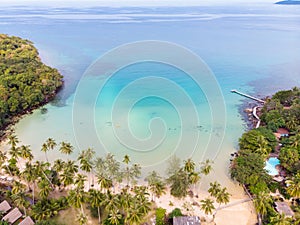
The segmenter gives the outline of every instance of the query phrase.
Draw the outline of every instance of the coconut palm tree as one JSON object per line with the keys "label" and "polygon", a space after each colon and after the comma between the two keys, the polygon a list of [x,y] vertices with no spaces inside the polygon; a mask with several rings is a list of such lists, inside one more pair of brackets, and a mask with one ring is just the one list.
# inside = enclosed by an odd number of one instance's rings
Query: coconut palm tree
{"label": "coconut palm tree", "polygon": [[88,193],[89,202],[93,208],[97,208],[98,219],[98,223],[101,224],[101,213],[100,209],[102,205],[103,199],[103,194],[99,191],[94,189],[90,189]]}
{"label": "coconut palm tree", "polygon": [[272,199],[268,193],[264,192],[261,192],[254,198],[253,203],[254,201],[254,206],[258,214],[259,214],[263,217],[262,218],[267,214],[267,209],[271,207],[273,202]]}
{"label": "coconut palm tree", "polygon": [[67,171],[74,176],[75,176],[75,175],[78,171],[78,165],[75,164],[75,161],[71,160],[68,160],[64,165],[64,171]]}
{"label": "coconut palm tree", "polygon": [[288,194],[291,194],[289,195],[295,198],[300,198],[300,172],[299,172],[292,177],[287,180],[286,183],[289,184],[289,185],[286,190],[287,190]]}
{"label": "coconut palm tree", "polygon": [[133,164],[130,170],[131,170],[130,174],[131,173],[130,177],[131,175],[130,179],[132,180],[132,183],[136,183],[136,181],[139,177],[140,179],[141,173],[141,167],[140,165],[135,163],[136,164]]}
{"label": "coconut palm tree", "polygon": [[104,197],[103,204],[104,205],[106,210],[109,212],[111,212],[113,210],[118,210],[120,206],[120,200],[118,196],[116,195],[111,194],[111,193],[109,190],[105,195]]}
{"label": "coconut palm tree", "polygon": [[18,136],[11,134],[13,135],[9,135],[8,137],[8,141],[9,139],[8,144],[12,145],[11,146],[10,150],[11,149],[15,149],[17,145],[19,142],[18,138],[16,137]]}
{"label": "coconut palm tree", "polygon": [[145,200],[143,199],[148,199],[145,197],[150,195],[149,194],[147,191],[147,187],[145,186],[135,186],[133,189],[133,191],[135,194],[134,198],[139,200],[141,199]]}
{"label": "coconut palm tree", "polygon": [[215,181],[214,183],[210,183],[210,189],[209,187],[208,191],[212,197],[217,197],[218,194],[221,190],[221,185],[217,182]]}
{"label": "coconut palm tree", "polygon": [[123,159],[123,162],[127,165],[128,165],[130,161],[130,157],[126,154]]}
{"label": "coconut palm tree", "polygon": [[70,190],[68,196],[68,203],[76,208],[81,209],[81,212],[83,212],[83,208],[82,204],[84,203],[86,198],[84,190],[82,186],[76,186],[75,189]]}
{"label": "coconut palm tree", "polygon": [[129,184],[131,177],[131,171],[129,165],[130,161],[130,157],[126,154],[123,159],[123,161],[126,165],[126,166],[123,171],[123,175],[126,181],[127,186],[129,186]]}
{"label": "coconut palm tree", "polygon": [[110,224],[117,225],[121,224],[121,221],[123,216],[120,212],[119,210],[112,210],[108,215],[107,220],[108,220]]}
{"label": "coconut palm tree", "polygon": [[165,183],[161,180],[157,180],[157,181],[152,183],[149,187],[149,188],[152,193],[152,201],[154,201],[156,197],[160,198],[162,195],[166,193],[166,187]]}
{"label": "coconut palm tree", "polygon": [[175,155],[173,155],[167,162],[168,165],[167,166],[166,173],[169,177],[173,175],[179,171],[181,167],[181,159],[179,158]]}
{"label": "coconut palm tree", "polygon": [[64,167],[65,167],[65,163],[64,161],[60,159],[56,159],[53,164],[53,169],[57,172],[59,173],[62,172]]}
{"label": "coconut palm tree", "polygon": [[257,146],[256,150],[253,152],[255,152],[261,155],[265,158],[269,155],[271,149],[269,148],[268,143],[268,142],[264,136],[260,135],[258,136],[257,137],[257,141],[256,139]]}
{"label": "coconut palm tree", "polygon": [[133,201],[132,198],[133,198],[131,194],[129,193],[128,188],[124,188],[118,196],[117,194],[119,206],[124,212],[128,211],[129,208]]}
{"label": "coconut palm tree", "polygon": [[54,189],[51,188],[50,182],[49,184],[48,180],[45,179],[41,179],[38,183],[39,191],[39,195],[41,198],[45,198],[45,199],[49,196],[50,192]]}
{"label": "coconut palm tree", "polygon": [[22,192],[19,192],[11,196],[11,198],[13,201],[17,206],[18,207],[23,209],[25,216],[27,216],[27,210],[26,210],[29,206],[30,205],[28,201],[25,199],[28,198],[28,197],[25,192],[21,191]]}
{"label": "coconut palm tree", "polygon": [[148,187],[152,193],[152,200],[153,202],[155,197],[159,197],[163,194],[165,194],[166,186],[161,177],[156,171],[152,171],[145,179],[146,182],[147,180],[148,186]]}
{"label": "coconut palm tree", "polygon": [[47,171],[49,167],[49,163],[46,163],[42,161],[36,161],[33,166],[35,167],[36,171],[37,174],[41,177],[47,180],[50,184],[52,188],[54,187],[51,181],[47,175],[46,175],[45,171]]}
{"label": "coconut palm tree", "polygon": [[41,149],[41,151],[45,153],[45,158],[48,163],[49,161],[47,155],[47,151],[49,150],[47,144],[45,143],[43,143]]}
{"label": "coconut palm tree", "polygon": [[[83,159],[80,159],[80,169],[86,173],[87,174],[91,172],[93,168],[93,167],[90,161],[85,158],[81,158]],[[88,179],[89,185],[90,188],[90,179]]]}
{"label": "coconut palm tree", "polygon": [[20,157],[26,160],[31,161],[32,161],[34,157],[33,158],[32,150],[31,150],[29,145],[23,145],[19,147],[19,151]]}
{"label": "coconut palm tree", "polygon": [[76,221],[79,222],[80,225],[86,225],[88,221],[88,219],[86,215],[85,216],[84,212],[79,212],[79,213],[76,218]]}
{"label": "coconut palm tree", "polygon": [[[21,176],[27,183],[29,191],[30,190],[32,190],[32,201],[34,205],[35,199],[35,182],[38,177],[38,175],[35,168],[31,163],[32,162],[26,162],[25,167],[25,168],[22,173]],[[30,187],[30,183],[33,183],[32,188]]]}
{"label": "coconut palm tree", "polygon": [[125,224],[130,225],[137,225],[141,224],[142,218],[143,220],[144,213],[140,210],[140,206],[136,204],[133,204],[129,209],[126,214],[125,220]]}
{"label": "coconut palm tree", "polygon": [[191,173],[195,171],[195,162],[190,158],[185,161],[184,162],[184,171],[188,172],[186,173]]}
{"label": "coconut palm tree", "polygon": [[76,187],[83,188],[84,188],[84,184],[86,180],[86,176],[82,174],[78,173],[78,175],[77,173],[74,180],[74,184],[78,186]]}
{"label": "coconut palm tree", "polygon": [[145,181],[149,182],[148,183],[148,187],[149,186],[154,183],[162,179],[160,175],[155,171],[151,171],[148,175],[147,177],[146,175]]}
{"label": "coconut palm tree", "polygon": [[230,199],[230,195],[227,191],[227,188],[225,187],[221,189],[220,189],[218,193],[216,194],[215,199],[216,197],[216,202],[219,203],[219,207],[221,204],[225,204],[229,203]]}
{"label": "coconut palm tree", "polygon": [[12,158],[18,160],[18,159],[20,155],[20,149],[17,147],[12,147],[9,149],[9,153],[11,157]]}
{"label": "coconut palm tree", "polygon": [[206,215],[211,214],[212,214],[215,209],[214,204],[213,206],[214,201],[209,198],[207,198],[205,199],[200,201],[200,206],[201,210],[203,210]]}
{"label": "coconut palm tree", "polygon": [[6,152],[4,152],[0,150],[0,165],[1,165],[0,169],[3,169],[7,171],[10,175],[11,176],[13,176],[12,172],[11,172],[9,167],[8,165],[8,161],[7,161],[8,159],[6,155]]}
{"label": "coconut palm tree", "polygon": [[96,177],[97,177],[97,181],[100,187],[101,192],[103,190],[109,191],[109,190],[112,186],[112,181],[108,178],[101,174],[97,174]]}
{"label": "coconut palm tree", "polygon": [[297,150],[300,146],[300,133],[297,133],[297,134],[291,137],[290,138],[290,139],[292,142],[291,146],[297,148]]}
{"label": "coconut palm tree", "polygon": [[144,193],[146,194],[138,196],[137,193],[132,200],[133,200],[132,203],[131,203],[129,208],[133,207],[131,206],[137,207],[140,212],[142,217],[145,215],[147,215],[151,208],[151,204],[148,200],[148,198],[144,197],[149,193],[145,192]]}
{"label": "coconut palm tree", "polygon": [[203,162],[201,162],[201,165],[200,170],[202,174],[207,175],[211,172],[212,168],[213,161],[208,159]]}
{"label": "coconut palm tree", "polygon": [[36,221],[40,221],[49,219],[54,216],[58,214],[59,206],[55,200],[51,200],[46,198],[47,199],[42,199],[32,206],[31,215]]}
{"label": "coconut palm tree", "polygon": [[53,150],[57,145],[57,144],[54,139],[50,138],[48,138],[45,143],[46,143],[47,147],[49,150]]}
{"label": "coconut palm tree", "polygon": [[14,181],[12,187],[11,193],[14,195],[19,193],[21,192],[25,192],[25,185],[18,181]]}
{"label": "coconut palm tree", "polygon": [[5,168],[3,168],[7,171],[5,172],[8,173],[12,176],[18,176],[20,174],[20,170],[18,164],[17,166],[17,162],[18,162],[16,158],[12,157],[5,163]]}
{"label": "coconut palm tree", "polygon": [[106,156],[104,161],[106,169],[105,167],[105,169],[108,177],[112,180],[113,186],[114,188],[115,186],[117,181],[120,173],[120,163],[115,159],[113,154],[108,153]]}
{"label": "coconut palm tree", "polygon": [[98,157],[96,158],[94,163],[96,172],[100,174],[105,174],[106,172],[105,159],[101,157]]}
{"label": "coconut palm tree", "polygon": [[171,195],[175,196],[173,197],[181,198],[185,197],[187,194],[187,190],[190,184],[189,182],[189,178],[187,172],[182,169],[181,169],[175,173],[167,179],[167,180],[170,185],[170,189]]}
{"label": "coconut palm tree", "polygon": [[216,209],[214,214],[213,215],[213,220],[214,220],[218,210],[220,208],[221,204],[225,204],[229,203],[230,199],[230,195],[227,191],[226,187],[224,188],[220,188],[216,193],[212,192],[214,195],[216,202],[219,203],[219,207]]}
{"label": "coconut palm tree", "polygon": [[270,218],[271,225],[291,225],[292,223],[292,219],[289,217],[288,217],[283,213],[284,214],[277,213],[276,215]]}
{"label": "coconut palm tree", "polygon": [[60,175],[60,179],[62,183],[64,188],[72,184],[73,184],[73,180],[74,174],[67,170],[63,170],[63,171]]}
{"label": "coconut palm tree", "polygon": [[66,142],[62,142],[60,143],[60,147],[59,151],[64,154],[70,155],[73,151],[73,147],[74,148],[70,143]]}
{"label": "coconut palm tree", "polygon": [[194,172],[196,171],[192,172],[189,174],[189,182],[193,187],[193,192],[197,191],[196,190],[196,186],[198,182],[199,182],[201,178],[199,172]]}
{"label": "coconut palm tree", "polygon": [[7,160],[6,152],[5,152],[1,150],[0,151],[0,164],[3,165]]}

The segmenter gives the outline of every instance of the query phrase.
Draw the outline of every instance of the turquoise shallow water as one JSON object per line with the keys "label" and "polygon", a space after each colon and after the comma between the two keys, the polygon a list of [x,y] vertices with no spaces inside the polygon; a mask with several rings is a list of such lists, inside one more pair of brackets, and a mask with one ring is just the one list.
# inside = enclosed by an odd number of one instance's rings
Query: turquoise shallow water
{"label": "turquoise shallow water", "polygon": [[[210,179],[217,179],[226,185],[233,186],[228,177],[229,154],[234,151],[239,137],[246,127],[239,112],[243,98],[229,92],[232,88],[258,96],[267,95],[279,89],[300,85],[300,26],[300,8],[275,5],[250,5],[245,6],[217,7],[164,7],[110,8],[106,7],[86,8],[59,8],[3,7],[0,11],[0,32],[31,39],[38,48],[44,62],[59,69],[65,77],[65,86],[55,101],[47,105],[48,114],[41,114],[39,110],[21,120],[16,126],[16,132],[22,142],[31,145],[37,157],[43,160],[43,154],[38,150],[45,139],[52,137],[59,141],[70,141],[75,147],[75,151],[71,158],[75,158],[81,149],[93,147],[101,156],[108,151],[114,153],[120,160],[125,153],[131,155],[132,161],[141,163],[146,170],[157,169],[163,171],[168,157],[174,153],[182,158],[192,157],[197,161],[207,158],[215,158],[215,169]],[[213,123],[210,103],[214,103],[214,92],[217,88],[204,82],[198,83],[177,67],[162,63],[152,62],[141,62],[121,68],[108,80],[100,91],[98,84],[104,84],[105,74],[84,76],[90,65],[106,52],[123,44],[145,40],[155,40],[171,42],[185,47],[203,59],[214,74],[224,98],[226,123]],[[77,98],[79,83],[83,88],[81,99]],[[106,63],[105,69],[111,68],[115,62]],[[51,158],[63,157],[55,151]],[[179,62],[185,62],[186,58],[178,55]],[[91,94],[97,96],[96,100],[90,101]],[[84,116],[74,121],[77,114]],[[120,59],[128,57],[124,54]],[[225,136],[223,141],[222,136],[224,131]]]}

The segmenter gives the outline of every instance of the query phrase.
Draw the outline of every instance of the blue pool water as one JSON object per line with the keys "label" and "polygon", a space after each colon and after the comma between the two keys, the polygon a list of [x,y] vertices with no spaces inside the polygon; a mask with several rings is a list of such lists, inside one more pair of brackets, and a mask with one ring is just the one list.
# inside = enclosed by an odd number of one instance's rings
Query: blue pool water
{"label": "blue pool water", "polygon": [[280,160],[279,159],[275,157],[273,157],[269,158],[266,162],[266,164],[265,168],[268,172],[268,174],[273,176],[278,175],[278,169],[277,171],[276,166],[280,164]]}

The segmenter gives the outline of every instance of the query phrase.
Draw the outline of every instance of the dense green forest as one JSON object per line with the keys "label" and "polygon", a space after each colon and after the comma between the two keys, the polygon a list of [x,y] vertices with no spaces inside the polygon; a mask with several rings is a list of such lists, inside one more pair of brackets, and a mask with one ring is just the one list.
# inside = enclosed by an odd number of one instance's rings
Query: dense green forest
{"label": "dense green forest", "polygon": [[[264,224],[293,224],[298,225],[300,222],[300,88],[293,88],[292,90],[280,91],[273,95],[272,98],[268,99],[262,108],[260,114],[260,118],[262,122],[262,127],[245,132],[239,140],[239,145],[240,149],[237,156],[233,161],[231,167],[231,176],[240,183],[245,185],[254,197],[254,204],[257,211],[261,216]],[[277,180],[270,176],[264,168],[265,162],[271,155],[277,157],[280,161],[280,174]],[[282,215],[275,211],[274,204],[277,201],[282,201],[290,205],[294,212],[293,218]],[[289,135],[284,135],[279,138],[275,137],[274,133],[278,132],[278,128],[283,128]],[[276,223],[280,220],[283,223]]]}
{"label": "dense green forest", "polygon": [[37,50],[30,41],[17,37],[0,34],[0,130],[4,129],[4,126],[10,123],[11,119],[15,116],[23,113],[47,102],[53,98],[58,88],[62,86],[62,77],[57,70],[50,67],[42,63],[39,57]]}

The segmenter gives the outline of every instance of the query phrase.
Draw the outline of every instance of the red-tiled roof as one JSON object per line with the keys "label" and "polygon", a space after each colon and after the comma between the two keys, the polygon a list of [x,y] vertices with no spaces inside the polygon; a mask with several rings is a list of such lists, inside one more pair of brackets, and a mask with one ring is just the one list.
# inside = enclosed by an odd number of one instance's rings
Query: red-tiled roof
{"label": "red-tiled roof", "polygon": [[287,129],[283,128],[279,128],[277,131],[277,133],[282,134],[289,134],[289,131]]}

